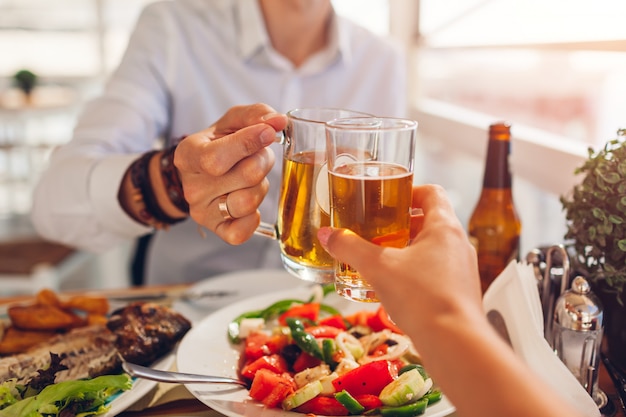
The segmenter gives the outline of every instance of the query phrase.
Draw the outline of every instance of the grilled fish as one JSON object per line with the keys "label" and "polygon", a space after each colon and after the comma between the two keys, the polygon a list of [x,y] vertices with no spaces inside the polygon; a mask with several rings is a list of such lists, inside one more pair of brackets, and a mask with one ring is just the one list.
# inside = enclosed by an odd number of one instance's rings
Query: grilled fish
{"label": "grilled fish", "polygon": [[136,302],[113,312],[105,325],[95,325],[73,329],[65,333],[54,336],[49,340],[35,346],[24,353],[0,358],[0,382],[14,378],[20,383],[27,383],[39,375],[40,371],[48,368],[51,363],[51,353],[60,357],[60,363],[65,369],[57,371],[54,376],[54,382],[80,379],[121,372],[122,359],[144,365],[148,365],[171,350],[191,327],[191,323],[179,313],[168,307],[153,303]]}

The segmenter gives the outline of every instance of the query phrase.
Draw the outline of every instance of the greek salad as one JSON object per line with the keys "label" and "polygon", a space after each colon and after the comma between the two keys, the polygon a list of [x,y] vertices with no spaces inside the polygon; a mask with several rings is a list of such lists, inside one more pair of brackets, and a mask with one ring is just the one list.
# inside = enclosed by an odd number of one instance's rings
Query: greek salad
{"label": "greek salad", "polygon": [[249,382],[249,397],[261,402],[267,407],[308,414],[331,416],[362,415],[381,415],[385,417],[410,417],[423,414],[429,405],[438,401],[443,397],[421,364],[421,360],[410,340],[392,321],[381,305],[374,311],[363,310],[347,316],[323,302],[325,294],[334,289],[330,286],[318,288],[309,300],[289,299],[280,300],[263,309],[244,313],[229,323],[228,334],[231,343],[241,345],[242,351],[238,376]]}

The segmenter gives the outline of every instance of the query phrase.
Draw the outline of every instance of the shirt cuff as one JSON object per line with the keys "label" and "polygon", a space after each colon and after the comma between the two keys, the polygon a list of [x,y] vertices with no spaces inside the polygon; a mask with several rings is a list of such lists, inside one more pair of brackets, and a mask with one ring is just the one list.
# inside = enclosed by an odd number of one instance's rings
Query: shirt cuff
{"label": "shirt cuff", "polygon": [[132,153],[131,155],[116,155],[105,158],[98,163],[91,172],[89,183],[89,197],[95,214],[98,220],[107,230],[111,230],[118,234],[130,237],[134,237],[151,232],[152,228],[141,224],[128,215],[123,209],[119,203],[118,196],[118,191],[124,175],[129,166],[141,155]]}

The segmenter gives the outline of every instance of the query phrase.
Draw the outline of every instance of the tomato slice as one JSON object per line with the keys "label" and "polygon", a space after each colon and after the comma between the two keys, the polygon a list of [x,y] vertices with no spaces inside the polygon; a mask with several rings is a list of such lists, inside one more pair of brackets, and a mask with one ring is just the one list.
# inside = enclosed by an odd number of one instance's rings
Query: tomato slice
{"label": "tomato slice", "polygon": [[376,357],[377,356],[382,356],[387,354],[389,347],[386,343],[382,343],[373,350],[369,355],[372,356]]}
{"label": "tomato slice", "polygon": [[394,359],[396,360],[391,360],[390,362],[392,369],[392,374],[394,375],[398,375],[400,370],[407,364],[400,359]]}
{"label": "tomato slice", "polygon": [[278,320],[281,325],[286,326],[286,317],[291,317],[309,320],[314,322],[318,320],[320,308],[320,303],[306,303],[304,304],[294,305],[282,314],[280,315]]}
{"label": "tomato slice", "polygon": [[332,381],[334,387],[336,391],[345,390],[353,396],[364,395],[362,394],[379,395],[383,388],[388,384],[394,380],[394,373],[388,360],[379,360],[365,364],[342,375]]}
{"label": "tomato slice", "polygon": [[388,329],[395,333],[400,334],[405,334],[391,319],[386,311],[381,304],[374,315],[373,315],[367,319],[367,325],[371,328],[376,332]]}
{"label": "tomato slice", "polygon": [[295,383],[287,378],[275,373],[268,369],[259,369],[256,373],[251,385],[249,393],[250,397],[258,401],[271,408],[279,406],[286,397],[295,391]]}
{"label": "tomato slice", "polygon": [[286,334],[281,333],[274,335],[270,336],[264,346],[265,346],[267,354],[279,354],[285,346],[287,346],[291,341],[290,336]]}
{"label": "tomato slice", "polygon": [[325,325],[319,325],[315,326],[307,327],[306,332],[312,335],[317,338],[333,338],[333,339],[343,331],[342,329],[336,327]]}
{"label": "tomato slice", "polygon": [[345,330],[347,329],[346,320],[340,315],[333,315],[320,320],[318,325],[330,326],[335,327],[339,329]]}
{"label": "tomato slice", "polygon": [[345,316],[345,319],[349,322],[351,326],[367,326],[370,319],[375,313],[372,311],[368,311],[362,310],[364,311],[359,311],[351,315]]}
{"label": "tomato slice", "polygon": [[361,395],[357,395],[354,397],[365,409],[365,411],[375,409],[382,406],[382,402],[377,395],[363,394]]}
{"label": "tomato slice", "polygon": [[297,412],[307,414],[331,416],[345,416],[349,415],[348,410],[337,400],[333,397],[318,396],[306,402],[293,410]]}
{"label": "tomato slice", "polygon": [[320,365],[321,361],[320,359],[314,357],[306,352],[302,352],[296,359],[292,367],[294,372],[297,373],[309,368],[312,368]]}
{"label": "tomato slice", "polygon": [[254,360],[268,354],[267,348],[264,347],[270,338],[268,334],[261,332],[254,332],[249,334],[245,341],[244,353],[246,360]]}
{"label": "tomato slice", "polygon": [[263,356],[245,365],[241,371],[241,376],[248,379],[252,380],[260,369],[267,369],[277,374],[281,374],[288,371],[287,361],[281,356],[277,354],[273,354],[275,355]]}

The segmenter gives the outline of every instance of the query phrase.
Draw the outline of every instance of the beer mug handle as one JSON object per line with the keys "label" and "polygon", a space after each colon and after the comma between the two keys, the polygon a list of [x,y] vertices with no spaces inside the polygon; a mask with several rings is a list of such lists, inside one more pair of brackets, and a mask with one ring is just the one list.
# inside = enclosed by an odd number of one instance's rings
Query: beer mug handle
{"label": "beer mug handle", "polygon": [[[262,221],[255,231],[254,234],[277,240],[279,239],[279,234],[278,229],[276,224],[270,224]],[[281,145],[285,143],[286,136],[284,131],[277,131],[275,137],[275,142]]]}
{"label": "beer mug handle", "polygon": [[257,228],[254,233],[257,235],[263,236],[275,240],[279,240],[279,234],[278,230],[277,225],[264,222],[261,222]]}

